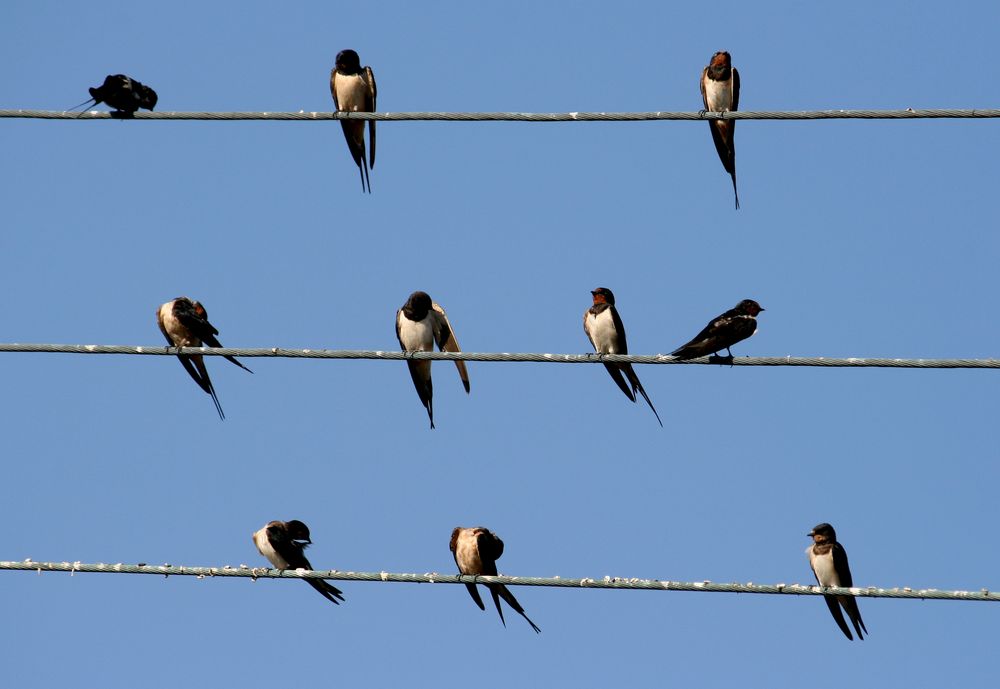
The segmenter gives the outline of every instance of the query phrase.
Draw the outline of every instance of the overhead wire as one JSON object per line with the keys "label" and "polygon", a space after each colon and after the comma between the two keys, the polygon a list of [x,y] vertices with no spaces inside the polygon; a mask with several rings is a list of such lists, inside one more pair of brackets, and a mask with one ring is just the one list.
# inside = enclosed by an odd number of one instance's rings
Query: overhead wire
{"label": "overhead wire", "polygon": [[934,358],[902,358],[787,356],[704,357],[682,360],[667,354],[643,355],[532,353],[478,352],[441,352],[364,350],[295,349],[277,347],[261,348],[213,348],[124,345],[17,343],[0,343],[0,353],[49,353],[164,356],[187,355],[315,359],[426,360],[581,364],[618,363],[671,365],[676,364],[743,366],[772,366],[859,368],[989,369],[1000,369],[1000,359]]}
{"label": "overhead wire", "polygon": [[471,575],[428,573],[359,572],[332,570],[282,570],[244,565],[214,567],[161,564],[155,565],[145,564],[61,562],[38,562],[28,559],[23,561],[0,561],[0,570],[18,571],[154,575],[165,576],[192,576],[200,578],[301,579],[395,583],[456,584],[502,584],[510,586],[533,586],[567,588],[700,592],[811,596],[830,595],[879,598],[1000,602],[1000,593],[983,588],[977,591],[903,587],[825,587],[817,585],[786,584],[722,583],[707,581],[691,582],[607,576],[596,578],[581,578]]}
{"label": "overhead wire", "polygon": [[[0,561],[0,570],[137,574],[172,576],[270,578],[311,578],[350,581],[463,584],[474,583],[575,588],[802,595],[844,595],[860,597],[982,601],[1000,602],[1000,594],[984,589],[977,591],[866,587],[841,588],[794,584],[688,582],[614,577],[588,578],[453,575],[432,573],[414,574],[405,573],[280,570],[245,566],[201,567],[137,564],[87,564],[79,562],[37,562],[29,561]],[[829,357],[703,357],[683,361],[666,354],[646,355],[438,352],[420,352],[270,348],[190,348],[142,346],[0,343],[0,352],[144,355],[188,355],[290,358],[412,360],[456,360],[490,362],[676,364],[722,364],[736,366],[790,366],[888,368],[1000,368],[1000,359],[833,358]],[[215,121],[263,120],[270,121],[319,121],[342,120],[419,121],[606,122],[629,121],[696,120],[969,119],[1000,118],[1000,109],[906,109],[900,110],[857,110],[701,112],[572,112],[564,113],[452,112],[344,113],[332,112],[138,112],[128,119],[144,120]],[[109,112],[95,111],[75,112],[15,109],[0,109],[0,118],[66,120],[120,119]]]}
{"label": "overhead wire", "polygon": [[[807,111],[752,111],[720,112],[698,111],[597,112],[530,113],[514,112],[342,112],[308,111],[287,112],[255,111],[218,112],[204,111],[180,112],[138,112],[126,119],[145,120],[258,120],[281,121],[366,120],[385,121],[465,121],[469,122],[496,121],[529,122],[604,122],[682,120],[690,121],[720,119],[729,120],[775,120],[888,119],[981,119],[1000,118],[1000,109],[917,109],[908,108],[892,110],[846,109]],[[22,109],[1,109],[0,118],[64,120],[79,120],[125,119],[106,111],[89,110],[81,112]]]}

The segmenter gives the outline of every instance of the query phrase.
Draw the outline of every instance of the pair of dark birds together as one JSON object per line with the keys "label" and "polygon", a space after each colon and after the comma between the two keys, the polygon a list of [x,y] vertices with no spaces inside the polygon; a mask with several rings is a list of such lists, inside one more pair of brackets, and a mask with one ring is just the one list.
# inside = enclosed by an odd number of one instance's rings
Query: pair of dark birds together
{"label": "pair of dark birds together", "polygon": [[[305,548],[312,543],[308,527],[298,519],[285,522],[273,520],[253,534],[253,540],[259,552],[277,569],[313,569],[304,552]],[[475,576],[498,576],[496,561],[503,555],[504,542],[494,533],[483,527],[466,528],[456,527],[452,533],[449,546],[461,574]],[[501,597],[525,619],[537,634],[541,629],[528,618],[523,608],[506,586],[499,584],[487,584],[504,627],[505,622],[500,602]],[[341,591],[323,579],[306,579],[307,583],[315,589],[328,600],[338,605],[344,598]],[[474,601],[482,611],[486,609],[475,584],[468,583],[467,588]]]}
{"label": "pair of dark birds together", "polygon": [[[272,521],[253,534],[253,540],[259,552],[277,569],[313,569],[303,550],[312,543],[308,527],[298,519],[287,522]],[[475,576],[498,576],[496,561],[503,555],[504,542],[493,532],[483,527],[466,528],[456,527],[452,532],[449,547],[461,574]],[[835,529],[829,523],[820,523],[807,534],[814,542],[805,550],[812,570],[819,586],[851,588],[853,584],[846,551],[837,541]],[[853,637],[841,610],[846,611],[861,641],[867,632],[854,596],[824,595],[825,602],[839,627],[850,641]],[[505,622],[499,598],[503,598],[537,633],[541,630],[526,614],[523,608],[504,584],[486,584],[504,627]],[[307,583],[335,605],[345,600],[341,591],[323,579],[306,579]],[[466,583],[469,593],[480,609],[486,609],[475,583]]]}
{"label": "pair of dark birds together", "polygon": [[[444,309],[424,291],[413,292],[396,314],[396,336],[403,351],[433,351],[435,343],[441,351],[461,352],[456,336]],[[765,309],[748,298],[714,319],[692,340],[674,351],[672,355],[682,359],[692,359],[726,350],[732,360],[731,346],[753,335],[757,328],[756,316]],[[168,344],[177,347],[222,346],[217,337],[218,331],[209,321],[204,305],[185,297],[178,297],[160,306],[157,312],[157,322]],[[627,337],[611,290],[601,287],[592,291],[593,305],[584,314],[584,330],[598,354],[628,354]],[[435,428],[433,414],[433,389],[430,360],[407,360],[407,366],[419,399],[427,411],[431,428]],[[641,394],[662,426],[657,412],[630,364],[605,362],[605,367],[622,392],[633,402]],[[211,396],[220,418],[225,418],[202,355],[179,354],[178,358],[187,372],[203,391]],[[470,382],[465,361],[454,361],[466,392],[470,393]],[[247,371],[253,373],[234,357],[226,355],[226,359]]]}
{"label": "pair of dark birds together", "polygon": [[[330,88],[337,111],[360,112],[375,112],[377,91],[374,75],[370,66],[362,67],[356,50],[346,49],[337,54],[330,80]],[[740,85],[739,73],[731,64],[729,52],[721,51],[714,54],[702,73],[700,86],[705,112],[732,112],[738,109]],[[374,168],[376,121],[368,120],[370,136],[370,161],[365,159],[364,121],[340,120],[349,150],[361,176],[362,189],[370,194],[369,167]],[[723,166],[731,176],[737,210],[739,202],[736,180],[734,133],[735,120],[713,120],[709,122],[714,143]]]}

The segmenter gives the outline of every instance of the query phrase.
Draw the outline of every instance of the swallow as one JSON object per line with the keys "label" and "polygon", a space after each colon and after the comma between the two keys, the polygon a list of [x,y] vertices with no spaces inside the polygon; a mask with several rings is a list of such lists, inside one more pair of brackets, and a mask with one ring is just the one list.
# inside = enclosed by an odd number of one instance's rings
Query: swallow
{"label": "swallow", "polygon": [[[705,112],[733,112],[738,111],[740,84],[739,71],[731,66],[731,58],[728,52],[721,51],[715,53],[701,75],[700,86]],[[710,120],[709,125],[718,154],[725,169],[731,176],[736,201],[735,206],[739,210],[739,202],[736,179],[734,133],[736,124],[735,120]]]}
{"label": "swallow", "polygon": [[[405,304],[396,313],[396,335],[403,351],[433,351],[435,342],[441,351],[461,352],[454,332],[443,308],[432,301],[429,295],[422,291],[416,291],[410,295]],[[407,365],[418,395],[428,414],[431,428],[436,428],[433,421],[431,360],[408,360]],[[465,361],[456,360],[455,363],[467,394],[470,392],[470,384]]]}
{"label": "swallow", "polygon": [[[304,523],[298,520],[292,520],[287,522],[271,521],[252,535],[252,539],[258,550],[274,567],[281,570],[298,569],[312,570],[313,568],[304,554],[304,549],[311,544],[309,529]],[[345,600],[341,591],[323,579],[305,579],[305,581],[327,599],[336,605]]]}
{"label": "swallow", "polygon": [[[198,302],[185,297],[178,297],[160,306],[156,314],[159,327],[170,346],[181,347],[200,347],[204,345],[216,348],[223,347],[216,337],[218,331],[208,320],[206,309]],[[211,381],[202,355],[179,354],[178,358],[185,369],[192,378],[205,392],[211,396],[221,419],[225,418],[224,414]],[[235,358],[227,355],[223,357],[248,372],[254,373]]]}
{"label": "swallow", "polygon": [[[628,350],[625,330],[621,319],[615,307],[615,298],[610,289],[599,287],[591,291],[593,298],[593,305],[583,314],[583,328],[596,352],[600,354],[627,354]],[[641,393],[662,427],[662,422],[630,363],[604,363],[605,368],[622,391],[632,402],[636,401],[636,392]],[[623,373],[631,385],[631,390],[622,375]]]}
{"label": "swallow", "polygon": [[[361,67],[359,55],[354,50],[346,49],[337,54],[330,78],[330,88],[337,112],[376,112],[376,103],[377,89],[373,72],[370,66]],[[364,128],[365,121],[360,120],[341,120],[341,124],[348,147],[361,176],[363,193],[367,185],[367,192],[371,194],[369,175],[369,168],[374,169],[376,145],[376,121],[369,120],[370,157],[366,158],[365,151]]]}
{"label": "swallow", "polygon": [[729,360],[733,358],[730,350],[731,346],[754,335],[757,328],[756,316],[765,310],[754,300],[744,299],[733,308],[716,317],[690,341],[671,353],[672,356],[685,360],[713,354],[717,356],[718,352],[725,347]]}
{"label": "swallow", "polygon": [[[852,588],[853,583],[846,552],[842,545],[837,542],[834,528],[829,523],[821,523],[813,528],[807,535],[813,539],[813,543],[805,550],[811,567],[819,586]],[[852,596],[839,596],[825,595],[824,599],[835,621],[848,639],[854,640],[841,611],[841,605],[848,615],[860,640],[864,639],[862,632],[868,633],[860,614],[856,598]]]}
{"label": "swallow", "polygon": [[[494,533],[483,527],[468,528],[456,527],[452,533],[449,547],[461,574],[475,576],[480,575],[497,576],[496,560],[502,556],[504,545],[502,540]],[[540,633],[540,629],[526,614],[523,608],[504,584],[486,584],[491,594],[502,623],[506,626],[499,599],[501,597],[518,613],[525,619],[536,633]],[[481,610],[486,610],[475,583],[465,584],[472,598]]]}
{"label": "swallow", "polygon": [[158,99],[156,92],[151,88],[125,75],[108,75],[102,85],[95,88],[88,88],[92,98],[80,105],[88,106],[92,100],[94,106],[103,102],[113,109],[112,116],[119,118],[131,118],[140,107],[153,111]]}

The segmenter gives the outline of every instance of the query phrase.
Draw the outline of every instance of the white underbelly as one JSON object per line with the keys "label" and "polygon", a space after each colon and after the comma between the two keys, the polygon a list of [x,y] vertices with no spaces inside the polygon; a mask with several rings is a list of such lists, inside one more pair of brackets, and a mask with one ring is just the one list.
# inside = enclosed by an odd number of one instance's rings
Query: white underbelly
{"label": "white underbelly", "polygon": [[360,75],[348,76],[338,74],[335,79],[334,87],[337,95],[337,102],[341,111],[358,111],[364,106],[368,90],[368,86]]}
{"label": "white underbelly", "polygon": [[596,316],[588,313],[588,322],[589,330],[596,352],[604,354],[618,354],[618,336],[610,309],[606,309]]}
{"label": "white underbelly", "polygon": [[710,79],[706,79],[706,98],[709,111],[722,111],[731,109],[733,100],[732,87],[732,80],[724,82],[714,81]]}
{"label": "white underbelly", "polygon": [[824,586],[831,586],[840,587],[840,580],[834,565],[832,554],[816,557],[813,561],[813,566],[819,583]]}
{"label": "white underbelly", "polygon": [[399,322],[399,335],[403,349],[409,351],[433,351],[434,339],[433,331],[430,324],[430,318],[426,318],[422,321],[416,322],[409,320],[400,313]]}

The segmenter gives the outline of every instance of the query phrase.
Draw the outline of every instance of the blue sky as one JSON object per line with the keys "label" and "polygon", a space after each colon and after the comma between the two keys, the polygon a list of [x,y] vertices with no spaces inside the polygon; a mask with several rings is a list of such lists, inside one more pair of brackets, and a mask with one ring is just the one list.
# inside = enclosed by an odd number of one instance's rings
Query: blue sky
{"label": "blue sky", "polygon": [[[3,121],[1,271],[3,341],[158,345],[157,305],[181,294],[203,301],[226,346],[396,349],[393,315],[412,290],[424,289],[445,306],[466,351],[588,352],[580,319],[597,285],[614,289],[633,353],[669,352],[743,297],[764,305],[758,334],[734,354],[995,358],[997,131],[996,121],[741,122],[736,135],[740,212],[704,123],[380,123],[371,197],[362,195],[338,123]],[[856,585],[996,589],[997,377],[992,371],[831,370],[648,366],[636,369],[665,423],[625,399],[600,366],[474,363],[467,397],[451,364],[434,364],[436,431],[432,431],[402,362],[247,359],[253,377],[219,359],[208,360],[226,422],[172,358],[7,354],[0,357],[5,466],[0,509],[8,523],[0,559],[264,565],[249,536],[269,519],[302,519],[312,528],[314,566],[348,570],[455,571],[447,545],[452,527],[486,525],[504,538],[503,574],[810,583],[805,534],[818,522],[831,521],[849,552]],[[630,111],[699,109],[698,75],[714,51],[727,48],[742,76],[741,109],[994,107],[996,3],[865,3],[565,4],[262,3],[13,3],[0,12],[1,107],[61,110],[79,102],[108,74],[125,72],[158,90],[160,110],[330,110],[328,75],[337,51],[351,46],[375,69],[382,111]],[[988,604],[861,600],[870,639],[850,644],[816,598],[520,588],[514,592],[543,633],[476,608],[462,587],[343,583],[346,604],[336,608],[299,582],[16,573],[1,573],[6,681],[25,689],[72,682],[109,687],[314,683],[467,687],[475,676],[486,686],[995,686],[996,610]]]}

